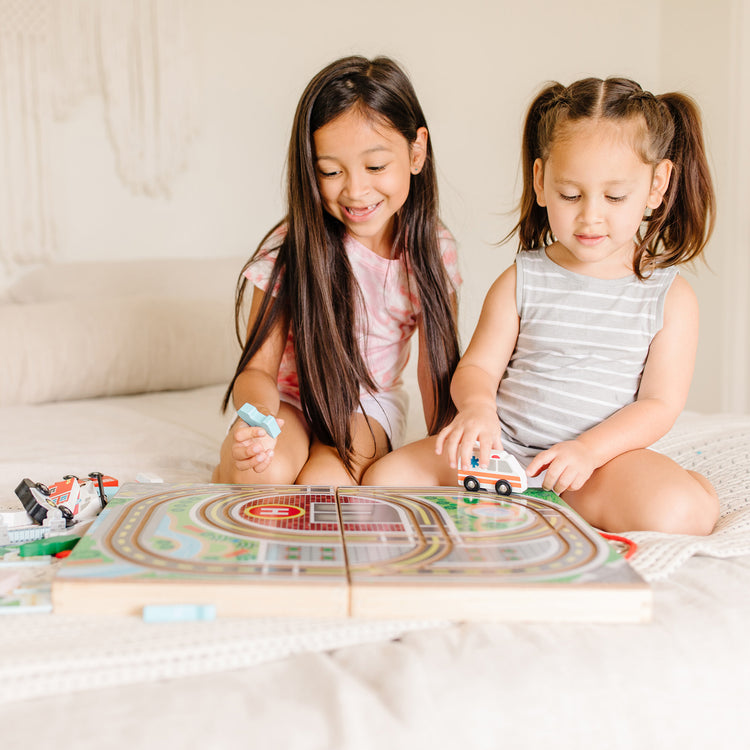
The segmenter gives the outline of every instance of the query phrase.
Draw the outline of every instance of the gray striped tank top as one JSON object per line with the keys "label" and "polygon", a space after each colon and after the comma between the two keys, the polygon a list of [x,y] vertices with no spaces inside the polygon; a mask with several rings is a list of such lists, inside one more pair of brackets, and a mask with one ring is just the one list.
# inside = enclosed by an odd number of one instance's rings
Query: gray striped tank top
{"label": "gray striped tank top", "polygon": [[646,281],[639,281],[635,275],[620,279],[606,280],[579,275],[562,268],[549,259],[544,250],[518,252],[516,259],[516,299],[520,322],[520,330],[514,353],[499,387],[496,402],[503,429],[503,443],[513,454],[529,457],[559,442],[577,437],[635,399],[651,341],[662,326],[665,296],[677,272],[675,268],[657,269]]}

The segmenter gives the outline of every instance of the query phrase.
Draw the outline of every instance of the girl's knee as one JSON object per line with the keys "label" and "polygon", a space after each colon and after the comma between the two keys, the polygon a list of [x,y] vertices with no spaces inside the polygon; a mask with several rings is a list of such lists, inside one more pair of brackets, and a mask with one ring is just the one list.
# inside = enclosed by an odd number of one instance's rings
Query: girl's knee
{"label": "girl's knee", "polygon": [[717,493],[709,482],[700,475],[668,465],[666,475],[660,472],[654,472],[636,486],[625,481],[628,475],[611,472],[599,472],[580,491],[563,493],[563,499],[589,523],[598,528],[615,533],[631,531],[655,531],[664,533],[703,536],[711,533],[719,516],[719,503]]}
{"label": "girl's knee", "polygon": [[294,484],[303,485],[309,485],[330,486],[335,487],[353,485],[357,483],[355,479],[348,473],[342,463],[338,466],[329,463],[326,467],[313,461],[309,461],[302,469],[296,479]]}
{"label": "girl's knee", "polygon": [[700,474],[690,471],[689,473],[696,484],[693,501],[694,511],[694,516],[692,520],[695,529],[692,533],[696,535],[709,535],[713,530],[719,518],[720,505],[718,495],[712,484]]}
{"label": "girl's knee", "polygon": [[213,472],[212,483],[259,485],[257,484],[290,485],[294,483],[296,473],[283,458],[276,456],[264,471],[258,472],[252,469],[239,469],[233,460],[222,457],[222,460]]}
{"label": "girl's knee", "polygon": [[692,476],[691,481],[675,486],[663,491],[661,501],[654,504],[654,514],[648,526],[651,530],[674,534],[705,536],[712,532],[719,516],[719,502],[717,493],[707,480],[700,481]]}
{"label": "girl's knee", "polygon": [[393,472],[388,469],[387,464],[391,462],[387,460],[391,454],[389,454],[370,464],[363,473],[361,479],[361,484],[367,486],[387,486],[389,483],[389,479],[393,476]]}
{"label": "girl's knee", "polygon": [[435,437],[430,437],[408,444],[384,456],[369,466],[363,476],[361,484],[376,486],[454,486],[456,482],[456,471],[450,467],[446,458],[435,454]]}

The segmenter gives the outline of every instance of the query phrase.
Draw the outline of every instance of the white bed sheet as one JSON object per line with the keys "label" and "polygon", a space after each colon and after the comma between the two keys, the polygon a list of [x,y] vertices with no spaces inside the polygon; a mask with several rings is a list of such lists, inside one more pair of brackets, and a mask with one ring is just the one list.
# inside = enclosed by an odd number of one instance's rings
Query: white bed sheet
{"label": "white bed sheet", "polygon": [[[169,650],[170,631],[144,631],[136,618],[129,624],[103,619],[78,628],[69,621],[62,629],[54,616],[34,616],[25,632],[19,632],[21,620],[0,619],[0,676],[4,697],[0,709],[1,747],[47,748],[64,742],[74,748],[228,747],[238,743],[288,748],[452,747],[571,748],[746,748],[750,734],[750,681],[750,558],[737,546],[727,560],[709,556],[711,548],[694,549],[654,585],[655,617],[649,625],[594,625],[398,623],[332,625],[312,639],[288,631],[264,650],[251,632],[236,634],[242,623],[196,630],[202,624],[192,624],[190,648]],[[167,481],[207,481],[227,422],[218,409],[222,388],[215,386],[197,390],[1,409],[0,419],[0,499],[9,501],[20,478],[49,482],[65,474],[100,470],[129,482],[140,472],[154,472]],[[666,449],[713,468],[730,454],[718,436],[750,443],[749,418],[687,417],[667,440]],[[724,488],[724,520],[737,511],[744,524],[748,465],[741,451],[730,461],[732,495]],[[153,670],[143,668],[134,682],[111,680],[107,653],[136,668],[152,658]],[[35,672],[36,692],[23,665],[23,651],[49,667]],[[676,540],[643,538],[644,548]],[[225,661],[207,658],[213,648],[226,654]],[[186,631],[177,632],[173,642],[185,644]],[[95,685],[80,679],[89,670]],[[161,638],[162,649],[146,648]],[[747,529],[737,537],[746,544]]]}
{"label": "white bed sheet", "polygon": [[207,482],[218,459],[219,447],[226,430],[227,419],[220,411],[223,386],[207,386],[192,390],[162,392],[25,406],[11,406],[0,409],[0,498],[14,499],[13,490],[24,476],[47,484],[57,480],[65,474],[85,475],[96,469],[117,478],[122,482],[134,481],[139,473],[146,472],[158,475],[165,481]]}
{"label": "white bed sheet", "polygon": [[655,619],[650,625],[547,625],[459,624],[405,633],[399,639],[302,654],[255,666],[210,674],[69,693],[64,683],[55,685],[58,695],[8,703],[0,707],[3,747],[48,748],[64,743],[73,748],[225,748],[237,745],[282,748],[528,748],[683,748],[746,749],[750,735],[749,688],[750,557],[722,560],[694,557],[667,583],[655,584]]}

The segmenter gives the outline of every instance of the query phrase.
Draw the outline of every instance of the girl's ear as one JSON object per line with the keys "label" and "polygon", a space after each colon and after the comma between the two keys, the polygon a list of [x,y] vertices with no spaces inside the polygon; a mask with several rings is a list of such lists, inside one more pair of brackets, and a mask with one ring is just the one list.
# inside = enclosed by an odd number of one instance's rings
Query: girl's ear
{"label": "girl's ear", "polygon": [[670,182],[673,168],[673,164],[670,160],[664,159],[657,164],[655,168],[652,183],[647,202],[647,207],[653,209],[658,208],[661,204]]}
{"label": "girl's ear", "polygon": [[424,164],[427,153],[428,132],[426,127],[420,127],[417,131],[416,138],[410,145],[410,150],[411,172],[418,175]]}
{"label": "girl's ear", "polygon": [[537,158],[533,165],[533,185],[538,205],[541,207],[546,207],[546,199],[544,193],[544,171],[542,159]]}

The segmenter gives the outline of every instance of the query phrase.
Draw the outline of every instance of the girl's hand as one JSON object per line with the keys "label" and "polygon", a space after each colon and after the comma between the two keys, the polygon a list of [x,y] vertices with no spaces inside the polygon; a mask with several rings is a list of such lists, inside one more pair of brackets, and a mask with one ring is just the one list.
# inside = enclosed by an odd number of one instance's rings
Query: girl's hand
{"label": "girl's hand", "polygon": [[[236,425],[233,429],[233,437],[232,456],[236,466],[241,472],[251,469],[258,473],[265,471],[272,461],[277,439],[270,437],[262,427],[248,425],[238,417]],[[283,427],[284,420],[277,418],[278,427]]]}
{"label": "girl's hand", "polygon": [[458,413],[451,423],[438,433],[435,448],[436,454],[440,455],[445,452],[451,468],[457,468],[459,456],[463,467],[470,465],[470,461],[475,442],[480,442],[480,466],[484,468],[488,465],[489,456],[492,449],[502,449],[500,422],[494,404],[486,406],[467,408]]}
{"label": "girl's hand", "polygon": [[551,490],[560,495],[567,490],[579,490],[586,482],[597,467],[590,450],[580,440],[572,440],[559,443],[536,455],[527,467],[527,474],[532,477],[537,475],[546,468],[547,472],[543,484],[543,489]]}

